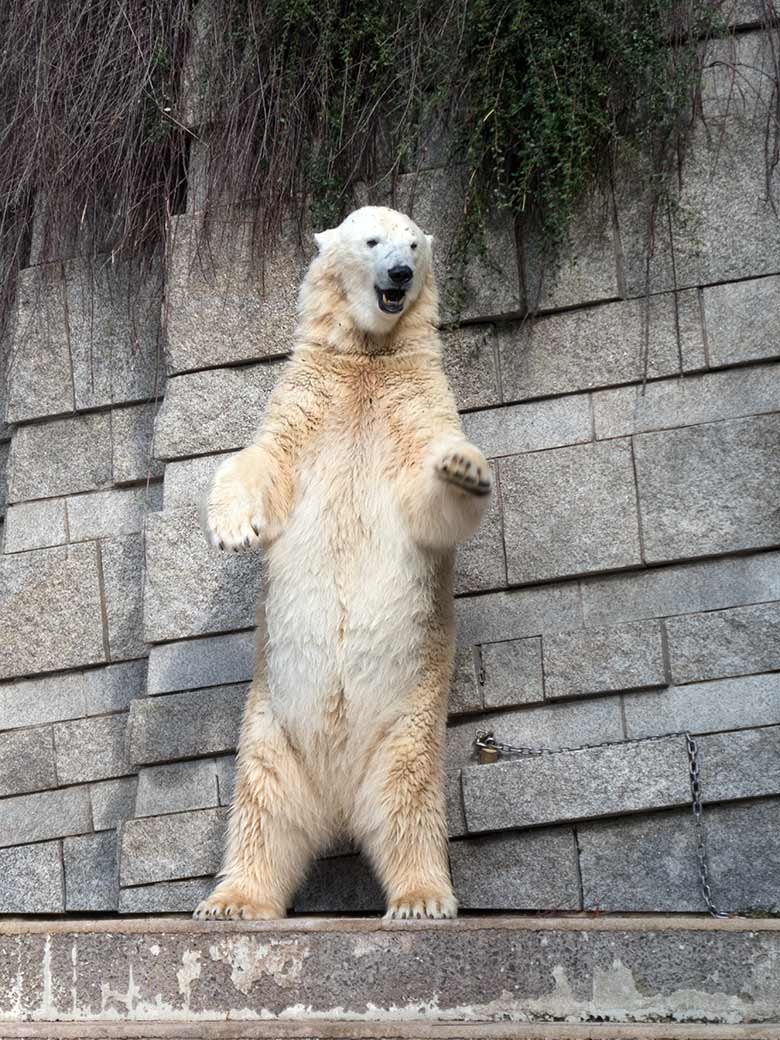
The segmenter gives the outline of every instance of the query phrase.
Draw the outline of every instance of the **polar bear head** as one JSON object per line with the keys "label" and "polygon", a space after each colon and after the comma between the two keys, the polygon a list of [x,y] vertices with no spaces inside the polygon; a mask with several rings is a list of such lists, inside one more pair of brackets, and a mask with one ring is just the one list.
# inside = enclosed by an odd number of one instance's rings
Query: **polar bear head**
{"label": "polar bear head", "polygon": [[351,321],[361,333],[376,337],[387,337],[414,307],[426,287],[432,292],[432,236],[425,234],[408,216],[385,207],[367,206],[354,211],[338,226],[314,235],[319,254],[314,263],[338,283]]}

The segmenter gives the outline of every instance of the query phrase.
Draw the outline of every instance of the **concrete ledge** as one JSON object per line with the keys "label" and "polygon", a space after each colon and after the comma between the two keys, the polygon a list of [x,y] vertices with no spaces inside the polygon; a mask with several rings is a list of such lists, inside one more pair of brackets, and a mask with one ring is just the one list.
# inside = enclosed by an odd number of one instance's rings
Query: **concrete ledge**
{"label": "concrete ledge", "polygon": [[[712,919],[703,916],[570,916],[558,917],[465,917],[453,922],[387,922],[377,919],[291,918],[282,922],[210,923],[181,918],[73,920],[4,920],[0,926],[0,1022],[48,1023],[49,1032],[28,1035],[122,1036],[123,1023],[167,1024],[161,1035],[187,1037],[180,1027],[208,1024],[209,1035],[319,1035],[376,1036],[365,1023],[386,1023],[382,1037],[423,1035],[421,1025],[493,1022],[601,1024],[726,1024],[732,1031],[721,1036],[741,1036],[732,1027],[780,1022],[780,920]],[[241,1021],[241,1027],[274,1019],[277,1033],[218,1034],[212,1030],[227,1020]],[[321,1022],[355,1027],[345,1033],[317,1033]],[[50,1023],[77,1022],[81,1032],[57,1034]],[[281,1025],[315,1030],[304,1034],[285,1034]],[[85,1031],[88,1023],[113,1030],[104,1034]],[[403,1023],[415,1023],[410,1034],[392,1032]],[[0,1036],[24,1036],[18,1033],[0,1025]]]}

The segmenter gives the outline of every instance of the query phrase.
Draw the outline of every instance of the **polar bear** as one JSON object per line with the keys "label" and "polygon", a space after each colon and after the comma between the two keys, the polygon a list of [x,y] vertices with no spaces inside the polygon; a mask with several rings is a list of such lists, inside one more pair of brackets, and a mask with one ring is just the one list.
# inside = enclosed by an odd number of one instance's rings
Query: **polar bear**
{"label": "polar bear", "polygon": [[453,917],[458,912],[448,870],[443,768],[447,697],[454,653],[453,548],[476,531],[491,493],[490,469],[481,452],[465,438],[442,367],[431,241],[408,216],[384,207],[363,207],[315,238],[318,249],[302,284],[294,352],[270,398],[256,440],[218,468],[206,499],[204,522],[213,545],[225,550],[263,547],[267,581],[264,607],[258,611],[258,664],[244,713],[223,868],[215,890],[194,912],[198,918],[274,918],[283,916],[313,857],[339,837],[350,838],[366,852],[385,891],[388,917]]}

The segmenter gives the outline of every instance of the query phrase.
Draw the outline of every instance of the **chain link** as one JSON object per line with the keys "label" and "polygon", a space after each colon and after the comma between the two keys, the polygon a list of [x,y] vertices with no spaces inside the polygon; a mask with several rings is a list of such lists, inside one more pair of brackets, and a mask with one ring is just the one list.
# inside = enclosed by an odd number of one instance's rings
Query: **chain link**
{"label": "chain link", "polygon": [[715,918],[728,918],[728,914],[718,909],[713,899],[709,877],[709,859],[703,819],[704,805],[700,775],[700,760],[696,740],[689,731],[681,731],[635,739],[617,739],[593,745],[565,746],[556,748],[534,747],[508,744],[496,740],[492,731],[477,731],[473,745],[478,749],[492,754],[532,758],[553,755],[563,752],[569,753],[630,744],[655,742],[673,737],[681,737],[685,739],[688,762],[692,806],[696,837],[696,853],[700,890],[708,912]]}

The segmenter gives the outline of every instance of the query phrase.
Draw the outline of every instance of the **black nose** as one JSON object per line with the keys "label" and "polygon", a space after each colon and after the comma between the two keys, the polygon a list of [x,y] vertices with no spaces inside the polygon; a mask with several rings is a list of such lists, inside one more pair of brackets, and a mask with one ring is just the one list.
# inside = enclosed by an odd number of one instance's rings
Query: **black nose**
{"label": "black nose", "polygon": [[409,266],[403,265],[397,265],[389,270],[388,274],[393,283],[400,286],[404,285],[412,280],[413,276],[413,271]]}

